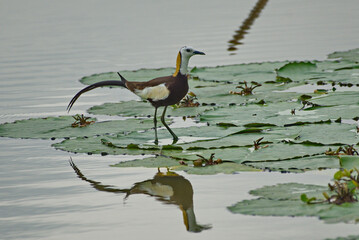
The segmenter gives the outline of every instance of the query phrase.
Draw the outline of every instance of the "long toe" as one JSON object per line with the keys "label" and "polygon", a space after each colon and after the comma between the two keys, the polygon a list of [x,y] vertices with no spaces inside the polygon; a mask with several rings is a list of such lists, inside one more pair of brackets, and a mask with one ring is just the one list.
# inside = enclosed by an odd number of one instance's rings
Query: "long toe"
{"label": "long toe", "polygon": [[174,144],[178,142],[179,138],[177,136],[173,136],[173,140],[172,144]]}

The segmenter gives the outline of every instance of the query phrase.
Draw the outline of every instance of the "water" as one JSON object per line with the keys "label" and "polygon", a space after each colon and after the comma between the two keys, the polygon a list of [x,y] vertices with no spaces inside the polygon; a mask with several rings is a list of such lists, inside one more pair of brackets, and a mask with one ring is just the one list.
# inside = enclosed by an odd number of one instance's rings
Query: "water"
{"label": "water", "polygon": [[[268,1],[242,38],[234,51],[228,51],[230,43],[255,5],[256,1],[123,1],[110,0],[106,1],[87,0],[69,1],[22,0],[12,1],[0,0],[0,123],[29,118],[64,115],[66,106],[71,98],[82,86],[77,80],[83,76],[101,72],[145,68],[156,68],[174,66],[177,50],[184,45],[191,45],[206,52],[207,56],[191,58],[190,66],[211,66],[261,61],[325,59],[329,52],[358,48],[359,28],[358,5],[356,0],[335,1],[331,0],[302,1],[286,0]],[[87,178],[118,189],[129,189],[136,183],[153,178],[158,170],[141,168],[120,169],[108,166],[130,158],[127,156],[105,156],[73,154],[57,151],[50,146],[55,141],[0,138],[0,239],[115,239],[119,238],[134,239],[216,239],[220,238],[267,239],[320,239],[359,233],[353,225],[342,224],[326,225],[315,218],[255,217],[229,213],[225,208],[241,200],[251,198],[247,191],[265,185],[291,181],[308,183],[325,184],[331,179],[333,171],[318,171],[302,174],[258,173],[244,173],[233,175],[198,176],[179,173],[192,184],[194,193],[193,200],[197,224],[211,224],[212,228],[197,234],[186,231],[181,210],[177,204],[166,204],[147,194],[135,194],[124,200],[125,194],[100,191],[87,182],[78,178],[68,161],[70,157]],[[83,96],[76,104],[71,114],[84,113],[88,107],[105,102],[136,99],[133,95],[122,89],[98,89]],[[177,126],[184,126],[178,119]]]}

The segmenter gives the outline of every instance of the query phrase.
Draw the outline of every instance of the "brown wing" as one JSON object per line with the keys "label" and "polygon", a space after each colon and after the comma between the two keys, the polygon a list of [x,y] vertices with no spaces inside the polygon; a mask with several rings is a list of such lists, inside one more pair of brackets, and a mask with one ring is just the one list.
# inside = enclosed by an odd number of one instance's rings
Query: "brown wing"
{"label": "brown wing", "polygon": [[174,81],[175,81],[175,77],[171,76],[167,76],[163,77],[159,77],[146,82],[142,82],[128,81],[126,82],[126,86],[130,91],[135,92],[137,91],[135,90],[142,90],[149,87],[153,87],[158,86],[162,84],[165,84],[165,86],[169,86],[167,85]]}

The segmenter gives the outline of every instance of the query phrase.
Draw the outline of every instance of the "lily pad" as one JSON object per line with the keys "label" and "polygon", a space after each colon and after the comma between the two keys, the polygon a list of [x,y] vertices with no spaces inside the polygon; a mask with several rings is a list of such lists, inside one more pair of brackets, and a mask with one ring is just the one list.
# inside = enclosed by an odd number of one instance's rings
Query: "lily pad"
{"label": "lily pad", "polygon": [[329,94],[323,95],[314,99],[313,100],[314,103],[321,105],[331,106],[340,105],[359,105],[358,92],[354,91],[352,92],[346,91],[348,92],[330,92]]}
{"label": "lily pad", "polygon": [[288,159],[273,161],[249,161],[245,162],[246,165],[251,166],[255,168],[262,169],[269,169],[273,171],[297,172],[313,170],[319,170],[329,168],[338,168],[340,167],[338,159],[336,156],[328,156],[324,154],[315,155],[304,157],[306,156],[300,157],[296,157]]}
{"label": "lily pad", "polygon": [[281,131],[286,131],[288,134],[293,136],[297,134],[296,139],[290,142],[297,143],[308,143],[306,144],[314,143],[318,143],[324,145],[350,145],[358,143],[357,133],[352,130],[354,129],[353,125],[348,124],[332,123],[330,124],[315,124],[309,125],[288,127],[286,130],[281,129]]}
{"label": "lily pad", "polygon": [[111,165],[114,167],[138,167],[157,168],[166,167],[170,168],[170,167],[179,165],[179,161],[168,157],[157,156],[159,157],[150,157],[142,159],[127,161],[121,162],[117,164]]}
{"label": "lily pad", "polygon": [[80,137],[68,139],[61,142],[53,144],[52,146],[59,150],[77,153],[99,154],[104,155],[109,155],[107,154],[116,155],[120,155],[127,154],[131,155],[154,154],[160,154],[160,148],[155,146],[156,145],[146,147],[142,147],[135,144],[128,144],[121,146],[117,146],[112,144],[105,136],[94,136],[92,137]]}
{"label": "lily pad", "polygon": [[[153,122],[146,119],[132,119],[109,121],[94,123],[84,127],[73,127],[71,126],[74,120],[71,116],[62,116],[58,117],[36,118],[16,121],[12,123],[0,124],[0,136],[4,137],[19,138],[38,138],[42,139],[57,138],[80,137],[97,135],[118,134],[123,134],[127,132],[136,131],[147,129],[153,126]],[[97,119],[89,119],[93,121]]]}
{"label": "lily pad", "polygon": [[[208,122],[211,124],[216,124],[220,122],[225,122],[234,124],[240,126],[245,126],[249,124],[258,123],[262,123],[271,124],[279,126],[285,123],[295,121],[295,119],[300,119],[299,117],[290,115],[290,111],[292,108],[296,108],[300,107],[300,104],[295,102],[285,102],[281,103],[271,103],[265,106],[254,104],[226,107],[228,108],[218,108],[212,111],[205,112],[200,116],[200,120]],[[282,114],[280,112],[288,109],[288,115]]]}
{"label": "lily pad", "polygon": [[191,75],[205,81],[236,82],[241,82],[246,81],[248,82],[255,81],[259,83],[263,83],[267,81],[275,80],[275,69],[285,64],[285,62],[265,62],[263,63],[257,63],[243,64],[235,65],[221,66],[210,68],[205,67],[197,68],[192,69]]}
{"label": "lily pad", "polygon": [[277,76],[277,80],[281,82],[303,81],[309,78],[309,74],[316,71],[317,67],[315,63],[309,62],[291,62],[286,64],[278,69],[276,69]]}
{"label": "lily pad", "polygon": [[[142,132],[132,132],[126,135],[118,135],[96,136],[89,138],[73,138],[53,145],[55,148],[71,152],[94,153],[101,154],[99,153],[105,152],[111,154],[123,154],[128,152],[128,150],[124,151],[123,149],[129,149],[129,145],[132,150],[136,150],[136,154],[142,154],[140,153],[151,154],[146,150],[158,150],[162,148],[154,144],[154,130],[152,129]],[[236,128],[230,128],[226,130],[222,130],[218,131],[220,127],[212,126],[206,126],[202,127],[194,127],[174,129],[181,141],[193,136],[195,141],[201,141],[201,139],[216,139],[227,135],[236,131]],[[170,144],[172,139],[166,129],[159,129],[158,134],[159,140],[168,139]],[[182,148],[179,144],[177,148],[167,149],[168,150],[177,150]],[[105,141],[108,144],[104,144]]]}
{"label": "lily pad", "polygon": [[330,59],[339,59],[345,61],[356,63],[358,63],[359,61],[359,48],[355,48],[357,49],[354,49],[346,51],[340,51],[329,54],[328,57]]}
{"label": "lily pad", "polygon": [[226,148],[222,149],[193,149],[187,150],[180,152],[171,152],[171,156],[178,159],[188,161],[193,161],[198,159],[199,157],[196,155],[209,156],[213,153],[214,153],[216,158],[220,158],[224,161],[229,161],[239,163],[241,162],[243,157],[247,154],[249,150],[246,148]]}
{"label": "lily pad", "polygon": [[254,196],[261,197],[274,200],[291,200],[295,201],[300,200],[301,195],[304,193],[311,197],[322,198],[322,191],[328,191],[328,186],[311,185],[296,183],[286,183],[284,184],[280,184],[269,186],[265,186],[261,188],[249,191],[249,193]]}
{"label": "lily pad", "polygon": [[227,208],[233,213],[239,213],[247,215],[268,216],[315,216],[327,223],[338,223],[342,222],[347,223],[355,222],[359,221],[359,203],[346,203],[339,205],[329,204],[325,202],[318,204],[309,204],[303,203],[300,199],[300,195],[304,193],[311,197],[324,198],[320,196],[324,191],[328,192],[328,188],[323,186],[292,183],[288,183],[284,184],[280,184],[273,186],[266,186],[249,192],[254,196],[258,196],[260,198],[249,200],[244,200]]}
{"label": "lily pad", "polygon": [[343,168],[348,169],[358,168],[359,170],[359,156],[357,155],[352,156],[350,155],[339,155],[340,166]]}
{"label": "lily pad", "polygon": [[183,165],[177,167],[177,166],[172,167],[173,170],[182,170],[188,173],[188,174],[207,175],[211,175],[221,173],[227,174],[231,174],[241,172],[246,172],[261,171],[259,170],[242,164],[227,162],[225,162],[220,164],[202,167],[187,166],[183,166]]}
{"label": "lily pad", "polygon": [[181,165],[179,160],[174,159],[169,157],[158,156],[156,157],[152,157],[136,160],[121,162],[111,166],[116,167],[147,167],[152,168],[167,167],[173,170],[180,171],[184,171],[190,174],[210,175],[220,173],[230,174],[238,172],[249,171],[258,171],[260,170],[240,164],[225,162],[220,164],[202,167],[194,167],[189,160],[185,163],[189,165]]}

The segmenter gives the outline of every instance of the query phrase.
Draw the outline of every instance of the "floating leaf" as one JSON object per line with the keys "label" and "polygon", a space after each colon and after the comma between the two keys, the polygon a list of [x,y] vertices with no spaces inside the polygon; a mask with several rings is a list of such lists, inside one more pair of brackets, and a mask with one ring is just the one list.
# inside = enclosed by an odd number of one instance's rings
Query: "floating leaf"
{"label": "floating leaf", "polygon": [[264,83],[265,81],[274,80],[275,78],[275,74],[274,70],[286,63],[284,62],[265,62],[263,63],[255,63],[234,65],[222,66],[211,68],[202,68],[199,67],[194,71],[190,74],[202,80],[211,81],[219,81],[223,82],[232,81],[241,82],[245,81],[249,82],[251,81],[255,81],[259,83]]}
{"label": "floating leaf", "polygon": [[328,188],[323,186],[301,184],[295,183],[287,183],[273,186],[267,186],[251,191],[251,195],[259,196],[259,199],[245,200],[227,208],[234,213],[239,213],[247,215],[270,216],[316,216],[327,223],[352,222],[359,220],[359,203],[345,203],[341,205],[335,205],[326,203],[310,204],[303,203],[301,200],[301,194],[307,194],[306,200],[310,200],[312,198],[322,199],[322,191],[328,191]]}
{"label": "floating leaf", "polygon": [[111,165],[114,167],[142,167],[153,168],[170,167],[179,165],[178,161],[170,158],[168,157],[163,157],[160,156],[156,157],[151,157],[142,159],[127,161],[121,162],[117,164]]}
{"label": "floating leaf", "polygon": [[197,167],[181,165],[180,162],[169,157],[157,156],[159,157],[153,157],[136,160],[121,162],[111,166],[116,167],[147,167],[154,168],[163,167],[167,167],[173,170],[180,171],[184,171],[190,174],[210,175],[214,174],[221,173],[229,174],[242,171],[260,171],[258,170],[241,164],[231,163],[223,163],[215,165],[203,167]]}
{"label": "floating leaf", "polygon": [[[149,154],[154,153],[147,150],[161,149],[154,144],[154,130],[152,129],[144,132],[132,132],[126,135],[118,135],[98,136],[86,138],[73,138],[53,145],[55,148],[67,151],[74,152],[92,153],[99,154],[103,152],[106,152],[110,154],[121,154],[128,153],[129,149],[136,150],[136,154],[140,154],[144,153]],[[226,136],[227,135],[236,131],[236,128],[229,128],[225,130],[221,130],[220,127],[212,126],[205,126],[201,127],[194,127],[174,129],[181,141],[184,140],[193,138],[192,142],[195,141],[201,141],[201,139],[214,139]],[[169,145],[172,141],[171,136],[166,129],[158,129],[158,136],[160,141],[169,140]],[[168,147],[164,146],[164,150],[178,150],[183,148],[180,146],[174,146]],[[110,148],[108,142],[110,142],[111,147]],[[107,142],[105,145],[103,141]]]}
{"label": "floating leaf", "polygon": [[219,164],[210,166],[202,167],[184,166],[182,165],[173,167],[172,169],[175,170],[182,170],[188,173],[188,174],[209,175],[221,173],[227,174],[231,174],[239,172],[245,172],[260,171],[260,170],[241,164],[226,162]]}
{"label": "floating leaf", "polygon": [[269,169],[275,171],[295,172],[299,172],[311,170],[319,170],[329,168],[339,168],[339,162],[337,158],[333,156],[327,156],[322,154],[318,155],[313,154],[315,155],[309,156],[294,157],[292,158],[274,161],[251,161],[245,162],[245,164],[256,168],[263,169]]}
{"label": "floating leaf", "polygon": [[114,155],[130,154],[130,155],[153,154],[160,154],[160,148],[153,145],[143,146],[135,144],[125,144],[121,146],[112,143],[109,139],[105,139],[103,135],[98,137],[80,137],[68,139],[61,142],[51,145],[57,149],[71,152],[78,153],[98,154],[105,155],[109,154]]}
{"label": "floating leaf", "polygon": [[[356,133],[352,131],[354,126],[347,124],[334,123],[328,124],[324,121],[323,124],[313,124],[298,126],[292,126],[287,128],[286,131],[288,135],[298,135],[297,140],[293,140],[292,142],[297,143],[305,143],[306,140],[309,143],[319,143],[323,145],[350,145],[355,144],[358,142]],[[283,130],[277,130],[280,131],[285,131]]]}
{"label": "floating leaf", "polygon": [[343,168],[348,169],[359,168],[359,156],[357,155],[352,156],[348,155],[339,155],[340,166]]}
{"label": "floating leaf", "polygon": [[355,48],[357,49],[354,49],[346,51],[340,51],[329,54],[328,57],[330,59],[338,59],[338,58],[344,61],[355,62],[359,62],[359,48]]}
{"label": "floating leaf", "polygon": [[279,184],[270,186],[266,186],[253,190],[249,192],[251,195],[270,199],[277,200],[291,200],[295,201],[300,200],[301,195],[304,193],[311,197],[321,198],[321,191],[325,191],[329,189],[326,186],[310,185],[298,183],[287,183],[283,184]]}
{"label": "floating leaf", "polygon": [[98,122],[92,124],[84,127],[71,127],[74,120],[71,116],[62,116],[58,117],[36,118],[16,121],[12,123],[0,124],[0,136],[16,138],[42,138],[40,139],[59,138],[78,137],[111,134],[121,134],[128,132],[142,130],[150,128],[153,124],[152,121],[145,119],[133,119]]}
{"label": "floating leaf", "polygon": [[282,82],[301,81],[306,80],[304,79],[308,78],[308,74],[312,73],[312,72],[316,71],[317,67],[315,63],[309,62],[292,62],[288,63],[276,70],[277,75],[277,79],[278,79]]}

